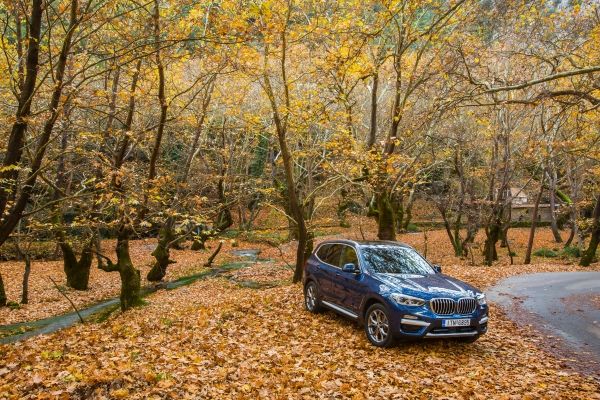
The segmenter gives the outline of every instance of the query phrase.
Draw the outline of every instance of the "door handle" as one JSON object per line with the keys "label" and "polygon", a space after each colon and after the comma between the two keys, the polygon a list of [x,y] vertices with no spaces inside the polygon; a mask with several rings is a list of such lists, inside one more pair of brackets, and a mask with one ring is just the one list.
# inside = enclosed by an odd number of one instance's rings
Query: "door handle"
{"label": "door handle", "polygon": [[341,274],[340,273],[336,273],[336,276],[340,276]]}

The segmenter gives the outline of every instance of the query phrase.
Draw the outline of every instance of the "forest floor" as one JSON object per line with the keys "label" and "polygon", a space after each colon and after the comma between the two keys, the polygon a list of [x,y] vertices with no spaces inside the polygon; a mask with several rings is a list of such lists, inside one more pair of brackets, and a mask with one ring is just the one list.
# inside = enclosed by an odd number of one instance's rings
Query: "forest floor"
{"label": "forest floor", "polygon": [[[402,344],[392,349],[377,349],[369,344],[360,327],[330,312],[314,316],[304,311],[301,287],[290,283],[294,253],[294,244],[284,244],[279,249],[266,244],[239,240],[239,248],[261,249],[259,261],[225,276],[202,281],[171,291],[160,291],[148,296],[146,305],[123,314],[116,312],[105,322],[82,324],[51,334],[0,347],[0,398],[350,398],[447,399],[462,398],[535,399],[539,398],[600,399],[600,386],[594,377],[581,375],[567,367],[565,362],[543,348],[544,335],[526,327],[517,327],[492,303],[489,332],[472,345],[448,341],[432,341]],[[534,258],[534,265],[521,265],[528,229],[513,229],[509,233],[515,264],[511,266],[505,249],[500,249],[500,261],[492,267],[470,266],[471,261],[453,257],[445,231],[434,231],[403,235],[398,239],[414,246],[432,261],[444,267],[444,272],[484,289],[506,276],[543,271],[600,270],[598,263],[582,270],[573,260]],[[31,271],[31,303],[14,310],[0,310],[0,324],[40,318],[69,311],[69,305],[46,277],[61,277],[61,262],[35,262]],[[119,279],[117,273],[107,273],[93,269],[90,290],[84,294],[68,290],[68,294],[79,307],[118,294]],[[177,263],[169,267],[168,280],[198,272],[212,251],[196,252],[183,250],[173,252]],[[20,263],[6,262],[0,264],[10,299],[19,299],[22,267]],[[149,268],[154,241],[133,241],[132,252],[134,261],[144,277]],[[338,228],[335,236],[374,239],[373,226],[355,227],[343,230]],[[535,249],[556,247],[547,229],[539,229]],[[231,242],[227,241],[215,265],[238,261],[231,253]],[[240,284],[246,282],[270,283],[274,287],[252,286]],[[105,241],[107,255],[112,243]]]}

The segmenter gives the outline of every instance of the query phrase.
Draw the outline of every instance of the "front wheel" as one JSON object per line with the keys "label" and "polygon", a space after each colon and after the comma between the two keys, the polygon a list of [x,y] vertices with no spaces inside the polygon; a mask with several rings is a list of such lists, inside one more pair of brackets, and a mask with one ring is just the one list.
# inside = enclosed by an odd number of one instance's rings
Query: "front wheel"
{"label": "front wheel", "polygon": [[387,309],[382,304],[376,303],[369,307],[366,314],[365,328],[366,336],[372,344],[378,347],[389,347],[393,345],[394,339],[392,334],[390,321]]}
{"label": "front wheel", "polygon": [[305,307],[309,312],[314,313],[318,313],[322,311],[322,308],[320,304],[319,297],[318,289],[316,284],[311,281],[305,287],[304,293],[305,299]]}

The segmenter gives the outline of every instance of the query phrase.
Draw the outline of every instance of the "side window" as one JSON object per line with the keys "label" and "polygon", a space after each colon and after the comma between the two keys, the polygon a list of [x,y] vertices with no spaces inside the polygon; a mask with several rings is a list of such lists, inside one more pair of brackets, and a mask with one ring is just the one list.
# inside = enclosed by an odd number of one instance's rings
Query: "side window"
{"label": "side window", "polygon": [[342,248],[342,246],[337,244],[329,244],[320,247],[317,253],[318,257],[324,262],[332,265],[337,267],[339,264]]}
{"label": "side window", "polygon": [[340,265],[341,266],[346,265],[344,264],[352,263],[358,266],[359,264],[358,258],[355,249],[349,246],[343,246],[344,248],[342,254]]}

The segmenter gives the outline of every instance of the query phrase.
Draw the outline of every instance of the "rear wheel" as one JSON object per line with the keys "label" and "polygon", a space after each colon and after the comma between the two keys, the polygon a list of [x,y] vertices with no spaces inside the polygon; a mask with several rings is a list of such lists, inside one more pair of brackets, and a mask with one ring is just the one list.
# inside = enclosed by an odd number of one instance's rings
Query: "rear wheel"
{"label": "rear wheel", "polygon": [[314,313],[318,313],[322,311],[322,307],[320,304],[318,288],[316,284],[312,282],[307,283],[305,287],[304,293],[305,299],[305,308],[310,312]]}
{"label": "rear wheel", "polygon": [[391,330],[391,324],[387,309],[382,304],[376,303],[369,307],[366,314],[365,325],[365,332],[367,337],[372,344],[379,347],[389,347],[393,345],[394,339]]}

